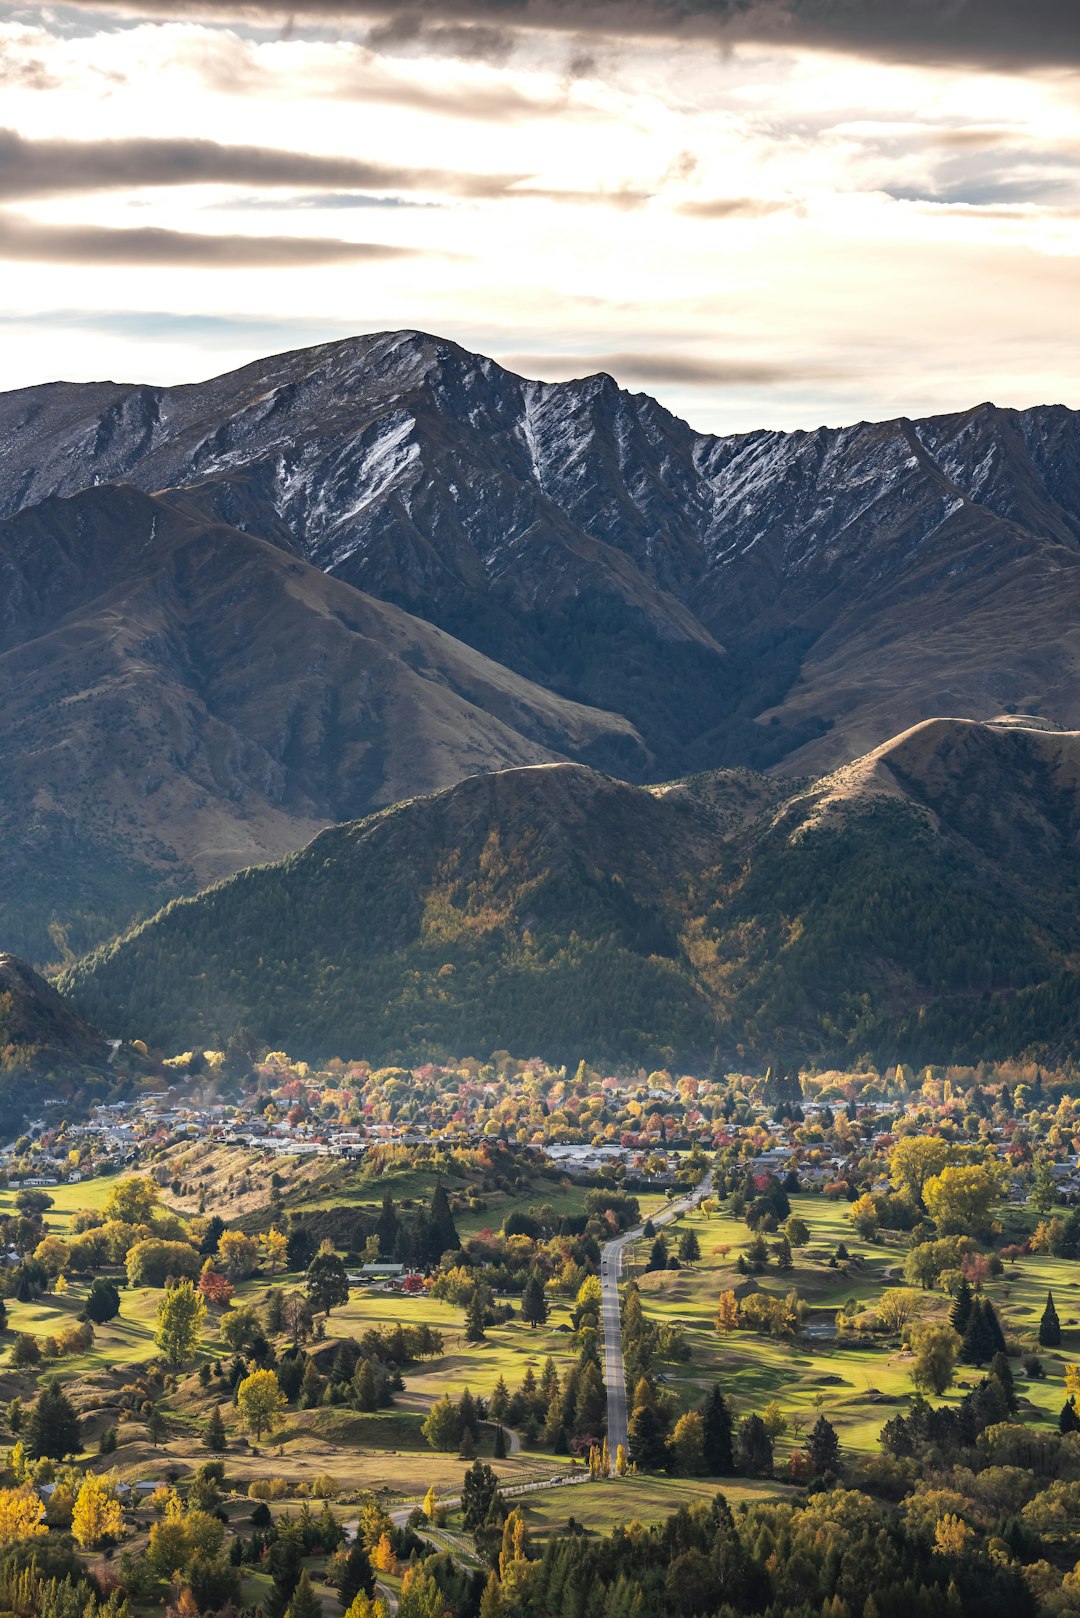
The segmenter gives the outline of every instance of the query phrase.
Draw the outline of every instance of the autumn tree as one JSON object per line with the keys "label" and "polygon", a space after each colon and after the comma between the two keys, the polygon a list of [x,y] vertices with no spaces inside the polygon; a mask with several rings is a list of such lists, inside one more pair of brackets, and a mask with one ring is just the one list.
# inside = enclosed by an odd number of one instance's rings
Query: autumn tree
{"label": "autumn tree", "polygon": [[236,1406],[241,1421],[259,1442],[264,1431],[275,1423],[285,1411],[287,1403],[274,1370],[257,1370],[246,1377],[238,1384],[236,1395]]}
{"label": "autumn tree", "polygon": [[115,1540],[120,1537],[123,1526],[122,1511],[113,1485],[109,1479],[93,1473],[86,1473],[74,1502],[72,1521],[72,1534],[78,1544],[85,1550],[95,1549],[108,1540]]}
{"label": "autumn tree", "polygon": [[911,1345],[915,1355],[912,1371],[913,1382],[918,1390],[939,1396],[945,1392],[952,1380],[961,1340],[951,1326],[935,1321],[928,1321],[915,1326],[911,1333]]}
{"label": "autumn tree", "polygon": [[888,1160],[890,1181],[895,1188],[908,1196],[918,1206],[923,1206],[923,1192],[927,1181],[941,1172],[955,1158],[955,1150],[949,1142],[938,1136],[903,1136],[891,1149]]}
{"label": "autumn tree", "polygon": [[0,1547],[40,1536],[48,1533],[48,1526],[45,1520],[45,1506],[35,1489],[29,1486],[0,1489]]}
{"label": "autumn tree", "polygon": [[263,1255],[272,1274],[283,1267],[286,1261],[288,1244],[285,1234],[278,1227],[273,1227],[263,1235],[262,1240]]}
{"label": "autumn tree", "polygon": [[721,1294],[717,1306],[715,1318],[716,1331],[725,1335],[737,1329],[739,1322],[739,1307],[735,1292],[730,1290]]}
{"label": "autumn tree", "polygon": [[928,1212],[943,1234],[974,1234],[988,1228],[994,1207],[1001,1196],[1001,1175],[995,1164],[952,1164],[924,1182],[923,1198]]}
{"label": "autumn tree", "polygon": [[194,1356],[205,1325],[207,1311],[206,1300],[195,1287],[190,1279],[184,1279],[166,1291],[157,1307],[155,1342],[161,1350],[170,1369],[176,1369]]}

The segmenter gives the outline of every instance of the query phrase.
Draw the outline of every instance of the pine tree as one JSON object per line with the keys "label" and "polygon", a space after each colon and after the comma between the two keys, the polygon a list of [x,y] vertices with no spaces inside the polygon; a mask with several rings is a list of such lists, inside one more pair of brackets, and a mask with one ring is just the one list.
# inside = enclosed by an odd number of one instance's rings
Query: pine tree
{"label": "pine tree", "polygon": [[960,1357],[966,1362],[979,1366],[991,1360],[998,1347],[995,1330],[987,1311],[992,1308],[986,1299],[976,1297],[973,1301],[972,1311],[963,1338]]}
{"label": "pine tree", "polygon": [[486,1306],[480,1287],[475,1287],[469,1299],[465,1313],[465,1339],[473,1344],[485,1340],[485,1328]]}
{"label": "pine tree", "polygon": [[1061,1341],[1061,1332],[1060,1323],[1051,1291],[1048,1290],[1046,1304],[1040,1322],[1038,1334],[1038,1340],[1041,1347],[1048,1348],[1059,1346]]}
{"label": "pine tree", "polygon": [[220,1453],[226,1449],[227,1439],[220,1406],[215,1406],[209,1417],[204,1438],[204,1446],[212,1452]]}
{"label": "pine tree", "polygon": [[838,1470],[840,1462],[840,1454],[839,1441],[835,1430],[830,1422],[823,1415],[819,1415],[818,1419],[810,1433],[807,1442],[807,1452],[817,1474]]}
{"label": "pine tree", "polygon": [[28,1454],[34,1458],[60,1459],[79,1450],[81,1444],[79,1420],[70,1401],[57,1382],[47,1381],[30,1413],[27,1425],[25,1447]]}
{"label": "pine tree", "polygon": [[731,1412],[719,1383],[715,1383],[707,1395],[701,1409],[703,1421],[703,1451],[706,1470],[710,1475],[727,1475],[733,1471],[733,1424]]}
{"label": "pine tree", "polygon": [[534,1270],[530,1275],[523,1291],[521,1303],[521,1315],[523,1320],[532,1327],[544,1324],[548,1316],[548,1308],[543,1283],[538,1273]]}
{"label": "pine tree", "polygon": [[969,1323],[974,1301],[971,1286],[966,1276],[962,1276],[949,1312],[949,1324],[958,1335],[963,1338]]}
{"label": "pine tree", "polygon": [[735,1458],[738,1471],[747,1476],[765,1476],[772,1472],[773,1460],[773,1446],[772,1441],[761,1417],[755,1413],[744,1418],[739,1428]]}
{"label": "pine tree", "polygon": [[430,1237],[431,1251],[437,1263],[446,1251],[459,1251],[461,1244],[445,1188],[440,1181],[436,1186],[432,1199],[430,1218]]}
{"label": "pine tree", "polygon": [[304,1569],[294,1591],[288,1608],[286,1618],[322,1618],[322,1602],[313,1587],[308,1571]]}
{"label": "pine tree", "polygon": [[1009,1413],[1015,1415],[1018,1408],[1018,1399],[1012,1372],[1006,1353],[998,1352],[993,1357],[990,1368],[990,1374],[996,1381],[1000,1387]]}
{"label": "pine tree", "polygon": [[1080,1432],[1080,1417],[1076,1409],[1074,1400],[1071,1396],[1062,1407],[1059,1419],[1059,1431],[1063,1434],[1075,1432]]}
{"label": "pine tree", "polygon": [[498,1459],[505,1459],[507,1454],[507,1449],[505,1431],[501,1423],[496,1423],[493,1450],[493,1458]]}
{"label": "pine tree", "polygon": [[362,1538],[358,1536],[351,1545],[343,1565],[339,1580],[339,1598],[343,1607],[348,1608],[357,1594],[361,1592],[370,1597],[375,1590],[375,1576],[368,1553]]}

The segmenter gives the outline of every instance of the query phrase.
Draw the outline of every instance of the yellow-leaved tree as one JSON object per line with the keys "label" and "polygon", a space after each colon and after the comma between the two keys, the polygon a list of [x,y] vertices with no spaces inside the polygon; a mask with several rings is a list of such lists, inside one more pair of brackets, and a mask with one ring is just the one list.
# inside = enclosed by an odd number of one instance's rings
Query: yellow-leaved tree
{"label": "yellow-leaved tree", "polygon": [[75,1499],[72,1520],[72,1533],[77,1543],[84,1549],[95,1549],[105,1541],[119,1539],[123,1526],[122,1510],[110,1478],[87,1472]]}
{"label": "yellow-leaved tree", "polygon": [[729,1290],[721,1294],[718,1301],[715,1319],[715,1325],[718,1332],[726,1334],[732,1332],[738,1327],[739,1319],[739,1310],[738,1301],[734,1292]]}
{"label": "yellow-leaved tree", "polygon": [[29,1486],[12,1489],[0,1489],[0,1545],[34,1537],[47,1533],[44,1504],[34,1489]]}

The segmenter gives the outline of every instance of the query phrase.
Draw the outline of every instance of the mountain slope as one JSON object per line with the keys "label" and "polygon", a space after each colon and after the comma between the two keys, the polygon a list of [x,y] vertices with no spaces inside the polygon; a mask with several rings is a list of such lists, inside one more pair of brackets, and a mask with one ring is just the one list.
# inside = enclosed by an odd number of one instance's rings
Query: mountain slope
{"label": "mountain slope", "polygon": [[559,385],[530,382],[451,343],[418,332],[382,333],[274,357],[205,383],[177,388],[55,384],[0,396],[0,510],[8,511],[98,481],[127,480],[147,490],[183,486],[204,512],[306,557],[316,566],[436,623],[521,673],[575,699],[624,713],[643,733],[663,772],[735,762],[829,768],[944,707],[976,718],[1006,708],[1051,711],[1080,724],[1080,654],[1074,630],[1080,598],[1080,414],[1055,406],[1015,412],[985,405],[955,415],[795,433],[755,432],[720,439],[697,433],[644,394],[629,395],[603,374]]}
{"label": "mountain slope", "polygon": [[488,775],[322,834],[303,852],[171,906],[130,936],[75,965],[63,985],[83,1014],[169,1046],[224,1039],[238,1024],[300,1055],[361,1054],[374,1060],[493,1050],[700,1065],[755,1056],[935,1060],[1076,1049],[1080,1020],[1074,953],[1080,942],[1080,732],[940,719],[920,726],[833,775],[798,789],[739,771],[652,789],[632,787],[574,765]]}
{"label": "mountain slope", "polygon": [[0,672],[6,696],[0,719],[0,762],[5,784],[0,806],[0,936],[33,959],[84,948],[166,900],[255,861],[275,858],[307,841],[321,826],[489,768],[578,756],[638,774],[649,766],[648,752],[627,721],[570,703],[501,668],[443,632],[324,574],[279,547],[206,518],[182,502],[106,486],[31,507],[0,525]]}

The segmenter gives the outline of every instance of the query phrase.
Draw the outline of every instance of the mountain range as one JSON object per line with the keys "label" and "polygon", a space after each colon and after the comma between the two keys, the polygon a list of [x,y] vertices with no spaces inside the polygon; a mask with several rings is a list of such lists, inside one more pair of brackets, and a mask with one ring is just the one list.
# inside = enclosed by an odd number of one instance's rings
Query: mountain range
{"label": "mountain range", "polygon": [[715,772],[663,787],[632,786],[578,765],[535,766],[488,774],[325,832],[282,862],[239,873],[196,897],[177,901],[126,937],[89,955],[64,974],[60,984],[80,1014],[126,1039],[141,1037],[166,1049],[227,1042],[243,1028],[251,1040],[312,1058],[363,1053],[375,1062],[493,1051],[703,1065],[741,1061],[973,1060],[1025,1053],[1056,1061],[1076,1047],[1080,1005],[1074,962],[1080,938],[1080,732],[1009,719],[986,725],[963,720],[927,721],[849,765],[800,787],[745,770]]}
{"label": "mountain range", "polygon": [[955,415],[804,432],[708,436],[603,374],[557,385],[527,380],[446,340],[395,331],[276,356],[205,383],[177,387],[59,382],[0,395],[0,767],[0,941],[33,961],[66,964],[174,897],[300,848],[325,828],[493,770],[572,763],[637,786],[705,772],[768,773],[783,796],[942,711],[971,719],[1020,710],[1080,725],[1080,414],[1055,405],[1017,412],[986,405]]}

